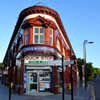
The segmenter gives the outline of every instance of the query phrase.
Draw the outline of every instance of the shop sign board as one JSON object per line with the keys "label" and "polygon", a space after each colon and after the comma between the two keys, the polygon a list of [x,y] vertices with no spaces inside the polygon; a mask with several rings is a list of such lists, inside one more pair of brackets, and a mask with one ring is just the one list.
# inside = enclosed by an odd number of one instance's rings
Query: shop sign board
{"label": "shop sign board", "polygon": [[22,51],[25,52],[35,51],[39,51],[40,53],[40,51],[49,52],[55,53],[57,51],[53,48],[42,46],[43,47],[39,46],[30,46],[28,47],[24,47]]}
{"label": "shop sign board", "polygon": [[[40,65],[38,66],[43,65],[41,66],[45,65],[48,65],[53,66],[54,65],[61,66],[62,65],[62,61],[60,60],[29,60],[24,63],[27,65]],[[64,60],[64,65],[73,64],[74,64],[74,61],[73,60],[69,61],[68,60]]]}

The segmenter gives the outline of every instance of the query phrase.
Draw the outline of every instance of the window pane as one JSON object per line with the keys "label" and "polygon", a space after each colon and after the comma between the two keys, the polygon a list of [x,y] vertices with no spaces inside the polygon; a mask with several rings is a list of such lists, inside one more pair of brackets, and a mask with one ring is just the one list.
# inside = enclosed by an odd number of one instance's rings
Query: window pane
{"label": "window pane", "polygon": [[40,43],[44,43],[44,39],[43,35],[40,35]]}
{"label": "window pane", "polygon": [[52,35],[53,31],[54,30],[50,29],[50,35]]}
{"label": "window pane", "polygon": [[53,43],[53,29],[50,29],[50,45],[54,44]]}
{"label": "window pane", "polygon": [[38,35],[35,35],[35,43],[38,43]]}
{"label": "window pane", "polygon": [[57,41],[57,47],[60,52],[60,43],[58,39]]}
{"label": "window pane", "polygon": [[52,45],[52,37],[50,37],[50,45]]}
{"label": "window pane", "polygon": [[39,28],[35,28],[35,33],[39,33]]}
{"label": "window pane", "polygon": [[44,28],[42,28],[44,27],[40,28],[40,33],[44,33]]}

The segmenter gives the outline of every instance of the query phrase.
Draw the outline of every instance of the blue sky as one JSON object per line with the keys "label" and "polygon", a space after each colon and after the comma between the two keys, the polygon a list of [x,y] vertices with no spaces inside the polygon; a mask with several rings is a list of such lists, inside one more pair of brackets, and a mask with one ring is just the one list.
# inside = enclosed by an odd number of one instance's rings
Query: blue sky
{"label": "blue sky", "polygon": [[38,2],[39,1],[43,1],[45,5],[50,7],[54,9],[59,13],[65,29],[73,47],[77,57],[83,57],[83,48],[82,50],[83,41],[86,40],[96,42],[93,44],[87,44],[86,46],[87,50],[87,60],[88,62],[92,62],[95,67],[100,67],[100,57],[99,59],[100,53],[99,55],[100,49],[99,39],[100,37],[100,0],[1,0],[0,5],[0,61],[1,63],[3,59],[10,40],[14,29],[20,12],[25,8],[31,6],[32,6]]}

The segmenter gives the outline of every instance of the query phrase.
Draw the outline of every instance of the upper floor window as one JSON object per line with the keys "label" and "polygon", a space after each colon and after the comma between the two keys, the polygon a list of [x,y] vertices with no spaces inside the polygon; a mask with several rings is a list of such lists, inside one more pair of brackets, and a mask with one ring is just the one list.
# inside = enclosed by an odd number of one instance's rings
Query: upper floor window
{"label": "upper floor window", "polygon": [[57,47],[59,51],[61,51],[60,46],[60,42],[57,38]]}
{"label": "upper floor window", "polygon": [[53,43],[53,29],[50,29],[50,45],[54,44]]}
{"label": "upper floor window", "polygon": [[34,27],[34,43],[36,44],[40,44],[44,43],[44,36],[45,30],[44,32],[44,27]]}

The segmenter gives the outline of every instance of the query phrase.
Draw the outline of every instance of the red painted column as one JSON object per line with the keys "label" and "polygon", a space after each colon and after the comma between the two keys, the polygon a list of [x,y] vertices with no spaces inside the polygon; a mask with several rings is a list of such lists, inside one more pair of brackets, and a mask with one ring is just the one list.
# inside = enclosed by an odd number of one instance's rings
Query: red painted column
{"label": "red painted column", "polygon": [[29,30],[29,44],[33,44],[33,27],[30,27]]}
{"label": "red painted column", "polygon": [[24,65],[24,58],[22,58],[21,61],[20,74],[19,87],[19,92],[18,90],[19,94],[23,94],[23,77]]}
{"label": "red painted column", "polygon": [[[66,76],[65,80],[66,84],[65,82],[67,88],[68,84],[70,84],[70,65],[67,65],[66,67],[65,74],[65,78]],[[70,59],[70,51],[66,49],[65,52],[66,59]]]}
{"label": "red painted column", "polygon": [[25,30],[24,28],[24,34],[23,43],[25,46],[26,34]]}
{"label": "red painted column", "polygon": [[60,49],[63,54],[63,46],[60,38]]}
{"label": "red painted column", "polygon": [[47,27],[45,31],[45,44],[48,45],[49,45],[50,41],[50,27]]}
{"label": "red painted column", "polygon": [[53,66],[53,91],[56,95],[58,92],[58,77],[57,66]]}
{"label": "red painted column", "polygon": [[70,67],[68,65],[66,68],[66,72],[65,70],[66,74],[66,83],[70,83]]}

